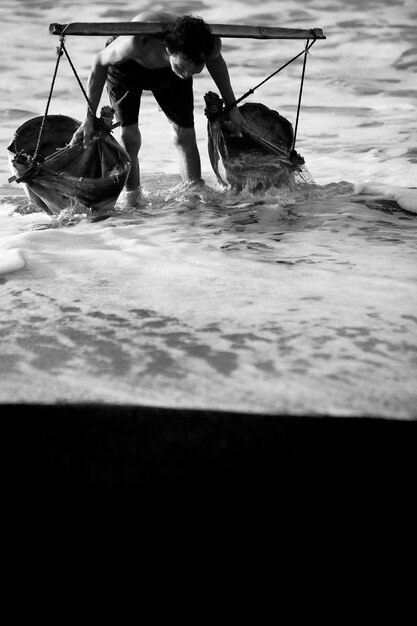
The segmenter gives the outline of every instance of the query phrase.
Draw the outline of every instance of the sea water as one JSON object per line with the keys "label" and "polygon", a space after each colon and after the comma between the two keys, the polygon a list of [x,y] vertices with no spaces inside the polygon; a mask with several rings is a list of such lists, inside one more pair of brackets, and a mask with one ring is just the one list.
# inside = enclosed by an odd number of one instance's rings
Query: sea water
{"label": "sea water", "polygon": [[[158,3],[128,0],[85,4],[78,0],[4,0],[1,5],[0,200],[0,402],[139,404],[294,415],[377,416],[405,419],[416,418],[417,330],[417,205],[414,191],[403,191],[417,186],[417,10],[414,0],[357,0],[265,1],[261,5],[243,0]],[[17,183],[9,183],[8,145],[16,129],[28,119],[44,113],[54,71],[58,39],[48,34],[50,22],[128,21],[139,11],[150,8],[197,14],[212,23],[262,24],[297,28],[322,27],[328,39],[316,42],[309,53],[296,144],[315,183],[294,189],[254,194],[220,188],[209,164],[203,96],[216,88],[207,71],[194,78],[196,129],[206,187],[196,190],[181,187],[169,125],[150,94],[143,95],[141,112],[143,196],[139,209],[118,208],[108,220],[94,221],[90,215],[68,211],[55,218],[35,210]],[[223,50],[236,96],[242,95],[303,49],[304,41],[223,39]],[[279,111],[294,124],[302,64],[300,58],[249,97]],[[49,112],[84,118],[86,103],[67,62],[61,62]],[[65,43],[82,82],[86,83],[93,55],[104,45],[105,37],[68,37]]]}

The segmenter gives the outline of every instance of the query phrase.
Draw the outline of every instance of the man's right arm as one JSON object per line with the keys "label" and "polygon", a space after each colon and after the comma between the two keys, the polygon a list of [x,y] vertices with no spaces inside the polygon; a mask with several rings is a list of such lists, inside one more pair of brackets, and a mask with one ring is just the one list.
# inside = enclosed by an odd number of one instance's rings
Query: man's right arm
{"label": "man's right arm", "polygon": [[133,57],[137,57],[137,42],[133,36],[120,36],[95,56],[90,73],[87,86],[87,94],[91,107],[87,111],[86,119],[74,135],[71,142],[73,144],[83,140],[84,149],[89,145],[94,128],[94,120],[102,95],[107,76],[107,70],[110,65],[116,65]]}

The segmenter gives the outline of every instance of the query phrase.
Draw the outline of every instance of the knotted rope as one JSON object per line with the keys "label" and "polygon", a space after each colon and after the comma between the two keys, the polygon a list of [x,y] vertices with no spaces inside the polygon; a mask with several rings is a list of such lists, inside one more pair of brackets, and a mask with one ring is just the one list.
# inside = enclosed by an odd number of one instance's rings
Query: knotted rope
{"label": "knotted rope", "polygon": [[65,31],[68,26],[67,24],[60,36],[60,45],[56,48],[57,58],[46,106],[41,125],[35,151],[32,157],[32,162],[34,163],[38,160],[38,156],[42,138],[52,97],[60,61],[64,52],[76,79],[87,102],[87,104],[90,112],[95,118],[90,101],[74,66],[65,46]]}
{"label": "knotted rope", "polygon": [[226,113],[232,108],[241,102],[254,92],[265,83],[276,75],[304,54],[303,66],[300,87],[297,109],[294,136],[292,147],[292,151],[295,149],[295,145],[299,119],[300,114],[302,93],[304,84],[307,55],[309,51],[316,41],[317,39],[313,30],[312,29],[313,40],[307,39],[304,49],[282,66],[276,70],[254,87],[250,89],[238,99],[224,108]]}

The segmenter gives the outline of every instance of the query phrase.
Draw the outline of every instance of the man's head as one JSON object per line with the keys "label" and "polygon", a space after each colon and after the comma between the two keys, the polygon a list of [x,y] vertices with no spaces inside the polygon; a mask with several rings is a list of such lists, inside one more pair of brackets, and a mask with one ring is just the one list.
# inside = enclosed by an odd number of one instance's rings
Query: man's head
{"label": "man's head", "polygon": [[165,44],[170,57],[171,66],[174,72],[183,78],[187,78],[193,74],[198,73],[202,70],[206,61],[214,49],[215,39],[210,30],[209,26],[200,18],[187,15],[188,16],[178,18],[170,28],[165,38]]}

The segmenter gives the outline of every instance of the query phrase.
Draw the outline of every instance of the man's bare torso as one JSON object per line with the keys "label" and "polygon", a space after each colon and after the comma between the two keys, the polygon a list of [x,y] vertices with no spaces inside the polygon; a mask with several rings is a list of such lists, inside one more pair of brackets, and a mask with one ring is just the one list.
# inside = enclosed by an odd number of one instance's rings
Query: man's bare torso
{"label": "man's bare torso", "polygon": [[[170,66],[169,56],[164,41],[164,35],[159,34],[151,35],[120,36],[107,47],[107,53],[111,64],[116,65],[127,60],[132,60],[138,63],[143,67],[147,69],[158,69]],[[178,16],[174,14],[165,12],[146,11],[138,14],[130,21],[135,22],[151,22],[174,23]],[[216,37],[216,43],[215,48],[210,58],[214,58],[219,54],[221,47],[220,39]]]}

